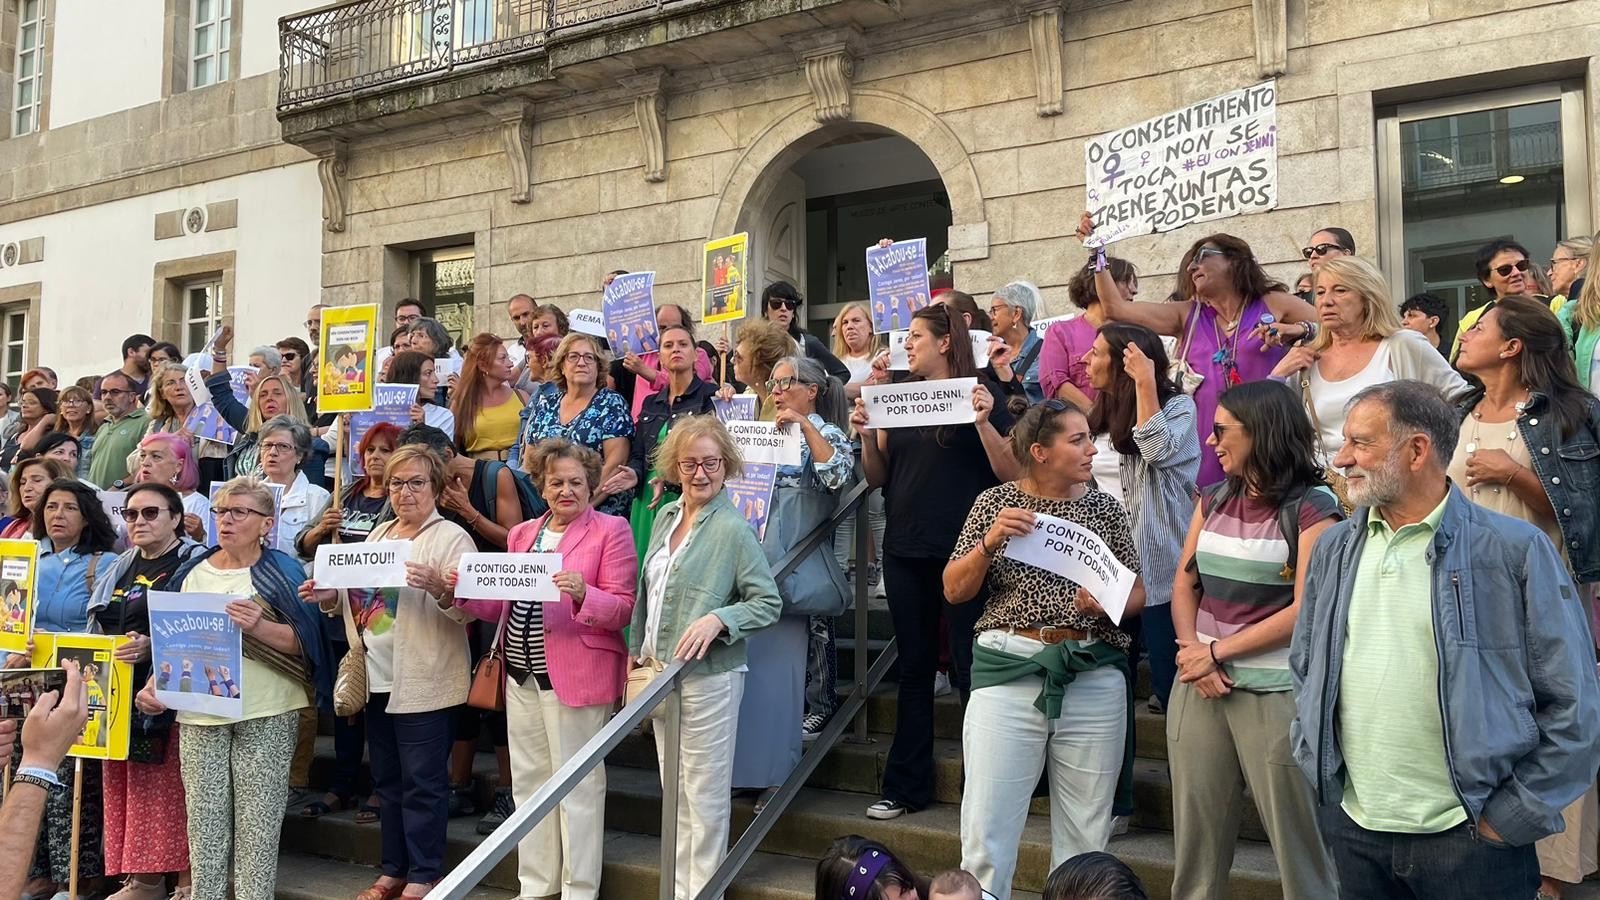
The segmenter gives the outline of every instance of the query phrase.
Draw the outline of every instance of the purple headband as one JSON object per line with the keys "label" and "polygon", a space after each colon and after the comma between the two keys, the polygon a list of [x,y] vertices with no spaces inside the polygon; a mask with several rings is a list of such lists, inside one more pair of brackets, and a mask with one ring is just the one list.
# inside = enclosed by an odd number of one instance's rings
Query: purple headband
{"label": "purple headband", "polygon": [[849,879],[842,900],[865,900],[871,887],[880,873],[893,859],[888,853],[872,849],[855,864]]}

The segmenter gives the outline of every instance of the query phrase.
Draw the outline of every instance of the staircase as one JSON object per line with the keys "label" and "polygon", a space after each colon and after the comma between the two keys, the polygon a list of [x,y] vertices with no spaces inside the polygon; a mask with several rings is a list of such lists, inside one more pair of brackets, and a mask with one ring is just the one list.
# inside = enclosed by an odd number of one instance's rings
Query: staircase
{"label": "staircase", "polygon": [[[925,878],[960,864],[959,807],[962,767],[959,706],[953,694],[936,700],[936,803],[927,810],[888,821],[868,820],[864,809],[876,799],[895,724],[895,683],[886,682],[869,702],[870,743],[843,741],[829,754],[736,881],[728,896],[734,900],[807,900],[813,896],[815,863],[835,837],[855,832],[883,842]],[[653,900],[658,894],[660,790],[653,739],[635,733],[607,759],[608,792],[602,896],[611,900]],[[285,818],[277,896],[294,900],[348,900],[372,882],[379,853],[379,825],[358,825],[349,811],[306,821],[295,811]],[[1136,690],[1137,759],[1134,766],[1136,810],[1129,833],[1112,839],[1108,850],[1132,866],[1155,899],[1169,898],[1173,854],[1170,785],[1165,769],[1165,718],[1148,712],[1149,669],[1141,665]],[[1253,805],[1246,802],[1228,896],[1234,900],[1281,898],[1276,867]],[[1034,900],[1051,868],[1048,798],[1036,798],[1020,847],[1013,896]],[[500,900],[518,894],[514,853],[495,869],[472,896]],[[447,861],[454,866],[478,841],[475,816],[451,821]],[[474,769],[478,807],[488,806],[497,778],[493,754],[481,751]],[[853,616],[840,619],[840,688],[852,678]],[[869,641],[875,651],[893,632],[880,600],[869,616]],[[319,738],[313,784],[325,784],[334,758],[331,736]],[[736,839],[752,819],[752,799],[734,801],[732,835]],[[1600,896],[1591,883],[1566,893],[1569,899]]]}

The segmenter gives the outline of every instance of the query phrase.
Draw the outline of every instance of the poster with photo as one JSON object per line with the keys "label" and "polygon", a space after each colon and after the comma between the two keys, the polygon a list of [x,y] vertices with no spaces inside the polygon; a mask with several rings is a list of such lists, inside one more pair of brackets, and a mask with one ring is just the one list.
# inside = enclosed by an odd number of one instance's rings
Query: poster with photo
{"label": "poster with photo", "polygon": [[237,440],[237,433],[222,417],[220,413],[211,402],[207,401],[196,405],[184,423],[184,428],[196,437],[231,446]]}
{"label": "poster with photo", "polygon": [[372,409],[376,368],[373,364],[375,348],[380,342],[377,336],[377,305],[362,305],[324,308],[321,322],[317,407],[320,413],[353,412]]}
{"label": "poster with photo", "polygon": [[34,615],[35,581],[38,547],[36,542],[29,540],[0,540],[0,651],[16,653],[24,652],[31,633]]}
{"label": "poster with photo", "polygon": [[244,684],[241,630],[226,613],[227,603],[247,597],[219,594],[152,591],[148,596],[156,699],[170,708],[230,718],[241,717]]}
{"label": "poster with photo", "polygon": [[912,314],[930,304],[930,282],[929,284],[926,238],[895,242],[886,247],[873,246],[865,250],[869,292],[869,304],[874,333],[885,333],[909,328]]}
{"label": "poster with photo", "polygon": [[129,641],[125,636],[39,633],[34,636],[35,648],[33,662],[36,667],[60,667],[63,661],[71,660],[78,664],[87,695],[89,714],[82,733],[67,755],[81,758],[127,760],[131,733],[132,699],[137,689],[133,684],[132,665],[114,658],[115,649]]}
{"label": "poster with photo", "polygon": [[724,423],[737,420],[756,420],[758,412],[758,398],[753,395],[736,395],[727,400],[713,399],[714,412],[717,418]]}
{"label": "poster with photo", "polygon": [[[286,489],[284,485],[268,484],[274,496],[274,522],[272,527],[269,531],[266,539],[268,546],[276,546],[281,517],[282,497]],[[224,483],[218,482],[211,485],[208,492],[208,499],[212,505],[212,514],[206,518],[207,536],[207,546],[217,546],[217,526],[215,508],[217,492],[223,487]]]}
{"label": "poster with photo", "polygon": [[740,477],[726,479],[725,488],[729,500],[754,528],[759,541],[764,537],[764,531],[770,510],[777,466],[771,464],[745,463]]}
{"label": "poster with photo", "polygon": [[748,233],[742,233],[705,243],[703,249],[702,298],[702,322],[706,324],[724,323],[744,318],[747,312],[746,276],[748,272]]}
{"label": "poster with photo", "polygon": [[20,720],[26,717],[40,696],[47,692],[63,690],[65,682],[65,671],[58,668],[26,668],[22,669],[0,669],[0,719],[11,720]]}
{"label": "poster with photo", "polygon": [[602,310],[608,342],[614,355],[619,357],[631,352],[640,355],[657,350],[659,346],[653,299],[653,283],[655,275],[654,271],[630,273],[616,276],[604,290]]}
{"label": "poster with photo", "polygon": [[351,475],[360,476],[365,474],[364,465],[357,451],[360,443],[371,428],[380,423],[391,423],[403,430],[411,425],[411,408],[416,402],[418,387],[413,384],[377,384],[374,390],[372,410],[354,413],[350,417],[345,455]]}

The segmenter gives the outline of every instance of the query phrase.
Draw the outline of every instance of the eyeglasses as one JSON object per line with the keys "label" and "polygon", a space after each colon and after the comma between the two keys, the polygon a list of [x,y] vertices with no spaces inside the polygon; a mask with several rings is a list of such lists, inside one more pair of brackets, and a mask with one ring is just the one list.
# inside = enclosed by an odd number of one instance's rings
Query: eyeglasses
{"label": "eyeglasses", "polygon": [[765,383],[765,387],[768,392],[779,391],[786,391],[795,385],[798,380],[797,376],[785,376],[785,377],[769,379]]}
{"label": "eyeglasses", "polygon": [[101,389],[102,396],[123,395],[137,395],[138,392],[132,390],[118,389]]}
{"label": "eyeglasses", "polygon": [[421,318],[421,314],[400,314],[396,313],[395,320],[397,324],[402,325],[413,324]]}
{"label": "eyeglasses", "polygon": [[226,508],[215,508],[213,512],[219,521],[238,521],[246,519],[252,515],[270,518],[270,514],[248,507],[230,507]]}
{"label": "eyeglasses", "polygon": [[678,460],[678,469],[681,475],[688,477],[693,475],[697,469],[703,469],[709,475],[714,475],[723,468],[723,460],[719,457],[714,457],[702,460],[682,459]]}
{"label": "eyeglasses", "polygon": [[1557,264],[1562,263],[1578,262],[1581,259],[1577,257],[1553,258],[1549,259],[1549,268],[1554,268]]}
{"label": "eyeglasses", "polygon": [[576,363],[595,364],[598,362],[598,357],[594,353],[580,352],[569,352],[566,357],[567,361]]}
{"label": "eyeglasses", "polygon": [[1302,257],[1308,260],[1316,256],[1325,256],[1337,252],[1343,253],[1345,249],[1340,244],[1333,243],[1321,243],[1316,245],[1301,248]]}
{"label": "eyeglasses", "polygon": [[157,506],[137,508],[126,507],[121,510],[120,514],[124,521],[131,524],[141,518],[148,522],[153,522],[160,518],[161,514],[167,511],[165,508]]}
{"label": "eyeglasses", "polygon": [[1522,272],[1527,272],[1530,268],[1530,262],[1525,258],[1515,262],[1502,265],[1494,268],[1493,271],[1502,278],[1509,277],[1513,271]]}
{"label": "eyeglasses", "polygon": [[1229,427],[1219,423],[1214,423],[1212,427],[1212,436],[1218,441],[1222,440],[1227,429]]}
{"label": "eyeglasses", "polygon": [[418,494],[427,489],[430,483],[428,479],[417,478],[408,480],[390,479],[387,486],[390,493],[398,493],[402,491],[413,494]]}
{"label": "eyeglasses", "polygon": [[1226,252],[1220,248],[1208,247],[1201,247],[1196,252],[1193,259],[1193,264],[1198,264],[1213,256],[1222,257],[1226,257]]}
{"label": "eyeglasses", "polygon": [[62,399],[60,402],[61,405],[88,405],[89,402],[80,397],[72,397],[70,398]]}
{"label": "eyeglasses", "polygon": [[293,444],[273,441],[263,441],[258,445],[263,453],[290,453],[294,452],[296,448]]}
{"label": "eyeglasses", "polygon": [[768,304],[770,309],[775,310],[786,308],[791,311],[797,310],[801,304],[798,300],[777,297],[769,299]]}
{"label": "eyeglasses", "polygon": [[309,330],[316,330],[320,329],[320,320],[308,319],[302,324]]}

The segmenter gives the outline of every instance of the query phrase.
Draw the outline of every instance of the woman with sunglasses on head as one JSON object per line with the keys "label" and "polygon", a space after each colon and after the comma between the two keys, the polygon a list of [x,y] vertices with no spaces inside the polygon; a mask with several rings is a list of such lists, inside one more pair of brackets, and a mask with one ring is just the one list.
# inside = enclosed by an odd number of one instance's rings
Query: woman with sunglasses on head
{"label": "woman with sunglasses on head", "polygon": [[1168,376],[1168,361],[1163,343],[1152,330],[1136,325],[1113,323],[1103,326],[1085,359],[1090,380],[1099,395],[1088,417],[1092,435],[1105,437],[1119,458],[1118,477],[1147,584],[1145,611],[1140,623],[1151,664],[1153,699],[1162,709],[1167,704],[1176,670],[1174,659],[1177,652],[1169,605],[1185,518],[1192,505],[1192,489],[1201,458],[1195,404]]}
{"label": "woman with sunglasses on head", "polygon": [[[1596,583],[1600,581],[1600,518],[1594,499],[1600,488],[1600,458],[1593,452],[1600,443],[1600,401],[1579,384],[1562,325],[1541,300],[1516,295],[1499,298],[1461,338],[1458,365],[1483,386],[1459,405],[1463,425],[1448,475],[1476,505],[1537,525],[1559,550],[1578,586],[1592,628]],[[1594,848],[1600,829],[1600,802],[1593,786],[1563,811],[1565,830],[1535,843],[1541,871],[1541,894],[1559,899],[1565,886],[1580,883],[1600,865]]]}
{"label": "woman with sunglasses on head", "polygon": [[[1280,342],[1307,339],[1315,334],[1315,311],[1266,274],[1247,243],[1235,236],[1220,233],[1206,236],[1193,244],[1180,261],[1177,294],[1186,299],[1176,303],[1144,303],[1129,301],[1118,291],[1103,247],[1091,252],[1089,267],[1095,271],[1096,293],[1109,320],[1141,325],[1160,335],[1178,338],[1175,379],[1182,390],[1195,398],[1197,432],[1209,433],[1219,395],[1232,385],[1267,378],[1285,352]],[[1197,484],[1202,487],[1221,481],[1224,475],[1211,447],[1202,445]],[[1088,212],[1083,214],[1076,234],[1085,241],[1093,236],[1093,224]]]}
{"label": "woman with sunglasses on head", "polygon": [[799,355],[815,360],[822,364],[827,373],[844,384],[850,380],[850,370],[814,335],[803,329],[799,320],[799,312],[803,299],[797,289],[787,282],[779,281],[767,286],[762,293],[762,318],[783,328],[795,343]]}
{"label": "woman with sunglasses on head", "polygon": [[[1009,444],[1022,474],[1019,479],[987,489],[976,497],[942,574],[943,595],[952,603],[979,606],[972,669],[973,692],[964,717],[962,740],[965,775],[961,808],[962,866],[1003,900],[1009,897],[1018,848],[1035,786],[1048,766],[1051,802],[1052,867],[1081,852],[1103,850],[1112,835],[1112,801],[1131,761],[1126,761],[1132,675],[1128,623],[1146,604],[1146,584],[1127,513],[1115,499],[1091,488],[1092,425],[1080,410],[1057,398],[1029,408],[1012,430]],[[1118,626],[1086,587],[1045,569],[1005,556],[1008,540],[1033,535],[1039,514],[1060,518],[1092,534],[1135,576]]]}
{"label": "woman with sunglasses on head", "polygon": [[[1171,618],[1178,637],[1180,683],[1173,686],[1166,733],[1173,789],[1175,868],[1174,897],[1218,899],[1226,896],[1236,830],[1219,823],[1231,822],[1242,802],[1248,787],[1272,845],[1288,900],[1312,900],[1334,896],[1332,866],[1320,839],[1311,788],[1293,764],[1287,737],[1295,713],[1287,654],[1312,548],[1322,532],[1343,517],[1336,498],[1323,482],[1313,429],[1294,390],[1271,380],[1241,384],[1222,394],[1209,440],[1226,472],[1226,480],[1205,490],[1193,510],[1172,595]],[[1342,260],[1329,260],[1322,273]]]}
{"label": "woman with sunglasses on head", "polygon": [[[126,875],[124,886],[110,900],[163,900],[166,873],[178,872],[179,891],[187,895],[190,882],[186,808],[173,715],[136,717],[132,724],[137,746],[154,748],[150,756],[103,763],[106,875]],[[118,557],[97,585],[88,606],[96,632],[129,638],[116,652],[117,659],[133,666],[132,685],[143,686],[152,675],[149,592],[168,590],[171,578],[184,563],[207,549],[184,534],[185,506],[176,489],[164,480],[139,482],[130,487],[121,515],[131,547]]]}
{"label": "woman with sunglasses on head", "polygon": [[[869,483],[884,487],[887,517],[883,561],[887,596],[900,654],[896,733],[884,774],[882,799],[867,809],[870,818],[886,819],[922,809],[933,801],[934,776],[933,742],[934,676],[939,654],[939,622],[942,611],[947,622],[953,683],[966,703],[974,626],[982,612],[982,601],[955,605],[946,602],[940,574],[973,502],[984,490],[1018,477],[1021,469],[1006,437],[1014,420],[999,399],[999,386],[979,376],[970,401],[976,416],[972,424],[881,429],[874,427],[864,403],[858,399],[850,420],[862,437],[862,465]],[[977,376],[964,317],[952,307],[937,303],[913,313],[905,346],[912,382]]]}
{"label": "woman with sunglasses on head", "polygon": [[52,430],[73,437],[78,445],[79,457],[75,467],[79,478],[88,478],[91,453],[96,429],[93,396],[89,391],[74,384],[62,391],[58,399],[58,410]]}
{"label": "woman with sunglasses on head", "polygon": [[[298,595],[306,576],[298,560],[268,546],[267,537],[274,524],[272,490],[261,480],[243,476],[220,486],[215,498],[218,546],[190,557],[169,581],[172,591],[210,593],[246,597],[226,604],[227,615],[242,631],[242,714],[237,718],[187,711],[177,713],[178,751],[186,799],[193,900],[225,900],[231,893],[238,900],[267,900],[275,895],[279,842],[300,710],[331,702],[332,672],[316,611]],[[155,695],[156,680],[150,679],[134,700],[140,711],[152,716],[168,711]]]}

